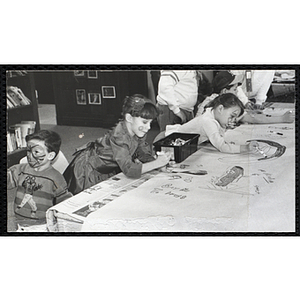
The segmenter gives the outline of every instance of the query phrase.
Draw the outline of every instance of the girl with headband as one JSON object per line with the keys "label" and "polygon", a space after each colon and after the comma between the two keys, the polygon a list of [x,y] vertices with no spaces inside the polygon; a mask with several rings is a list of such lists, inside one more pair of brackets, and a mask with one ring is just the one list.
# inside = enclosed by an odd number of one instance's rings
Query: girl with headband
{"label": "girl with headband", "polygon": [[74,158],[65,171],[64,176],[67,182],[69,191],[74,195],[122,171],[127,176],[133,178],[139,178],[142,174],[157,168],[165,166],[170,161],[170,154],[163,153],[157,156],[153,155],[152,150],[146,140],[146,134],[150,129],[151,121],[159,115],[156,106],[144,96],[136,93],[135,95],[125,98],[122,110],[122,118],[113,130],[109,132],[103,137],[97,139],[96,141],[88,143],[86,147],[77,151]]}

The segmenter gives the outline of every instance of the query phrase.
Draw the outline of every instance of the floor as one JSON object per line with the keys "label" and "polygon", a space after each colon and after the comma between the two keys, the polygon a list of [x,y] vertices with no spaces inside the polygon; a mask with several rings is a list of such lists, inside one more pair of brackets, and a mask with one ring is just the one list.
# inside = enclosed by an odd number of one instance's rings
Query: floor
{"label": "floor", "polygon": [[56,119],[56,112],[55,105],[53,104],[39,104],[38,107],[39,116],[41,125],[47,124],[48,125],[55,125],[57,124]]}

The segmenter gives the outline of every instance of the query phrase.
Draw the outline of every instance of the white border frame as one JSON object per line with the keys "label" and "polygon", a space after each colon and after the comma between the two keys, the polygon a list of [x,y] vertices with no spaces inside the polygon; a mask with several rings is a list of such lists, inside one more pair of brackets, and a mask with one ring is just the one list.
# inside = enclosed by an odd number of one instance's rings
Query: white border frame
{"label": "white border frame", "polygon": [[[91,79],[97,79],[98,78],[98,74],[97,70],[89,70],[88,73],[88,78]],[[95,71],[95,76],[94,76],[90,73],[94,73]]]}
{"label": "white border frame", "polygon": [[[86,91],[85,89],[76,89],[76,99],[77,105],[85,105],[87,104],[87,100]],[[84,102],[82,102],[78,101],[79,93],[79,92],[83,92],[84,98]]]}
{"label": "white border frame", "polygon": [[[101,93],[97,93],[91,92],[93,93],[88,93],[88,98],[89,102],[88,103],[92,105],[100,105],[102,104],[101,97]],[[99,102],[91,102],[91,99],[92,95],[98,95]]]}
{"label": "white border frame", "polygon": [[[116,95],[115,86],[102,86],[102,97],[105,98],[116,98]],[[104,92],[106,88],[107,90],[108,88],[112,88],[113,94],[112,96],[106,96]]]}

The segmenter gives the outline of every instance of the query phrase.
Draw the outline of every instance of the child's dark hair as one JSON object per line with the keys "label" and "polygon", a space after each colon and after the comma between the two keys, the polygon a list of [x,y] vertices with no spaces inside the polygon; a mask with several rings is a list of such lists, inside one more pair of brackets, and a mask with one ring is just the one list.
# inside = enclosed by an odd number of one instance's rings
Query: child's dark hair
{"label": "child's dark hair", "polygon": [[159,113],[155,105],[149,99],[144,96],[140,94],[135,94],[132,96],[127,96],[124,100],[124,102],[122,110],[122,115],[124,119],[126,113],[129,113],[131,116],[136,117],[141,117],[145,119],[155,119],[158,115]]}
{"label": "child's dark hair", "polygon": [[48,130],[41,130],[37,132],[30,134],[25,137],[26,142],[35,139],[39,140],[44,141],[46,147],[49,153],[50,152],[55,152],[55,156],[57,155],[60,150],[61,142],[61,137],[56,132]]}
{"label": "child's dark hair", "polygon": [[241,109],[241,113],[238,115],[240,116],[244,113],[244,109],[245,109],[243,104],[236,95],[235,95],[231,93],[224,93],[226,94],[222,94],[217,97],[207,106],[205,107],[212,107],[212,109],[214,109],[218,106],[222,104],[224,108],[229,108],[235,106],[239,106]]}

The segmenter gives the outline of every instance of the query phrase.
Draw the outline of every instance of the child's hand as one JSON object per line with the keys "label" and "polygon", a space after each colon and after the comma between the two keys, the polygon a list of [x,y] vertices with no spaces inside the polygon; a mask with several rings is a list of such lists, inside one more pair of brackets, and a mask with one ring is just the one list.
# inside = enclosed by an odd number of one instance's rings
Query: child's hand
{"label": "child's hand", "polygon": [[259,149],[259,145],[257,141],[251,141],[247,144],[248,150],[249,152],[253,154],[256,153],[257,153],[258,149]]}
{"label": "child's hand", "polygon": [[136,163],[143,163],[137,158],[135,158],[134,161]]}
{"label": "child's hand", "polygon": [[233,129],[237,127],[238,126],[236,121],[229,121],[227,127],[227,129]]}
{"label": "child's hand", "polygon": [[264,106],[259,104],[256,104],[250,101],[245,104],[245,109],[248,110],[254,110],[252,111],[259,110],[263,110],[264,108]]}
{"label": "child's hand", "polygon": [[241,145],[240,147],[241,153],[251,153],[253,154],[258,152],[259,146],[258,142],[254,141],[250,141],[245,145]]}
{"label": "child's hand", "polygon": [[185,114],[180,110],[179,113],[176,114],[181,120],[182,123],[185,123],[187,119]]}
{"label": "child's hand", "polygon": [[248,101],[245,105],[245,109],[248,110],[253,110],[254,108],[254,103],[250,101]]}
{"label": "child's hand", "polygon": [[159,167],[165,166],[170,161],[171,157],[171,153],[169,152],[165,153],[167,152],[157,152],[157,156],[156,161]]}

